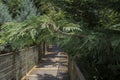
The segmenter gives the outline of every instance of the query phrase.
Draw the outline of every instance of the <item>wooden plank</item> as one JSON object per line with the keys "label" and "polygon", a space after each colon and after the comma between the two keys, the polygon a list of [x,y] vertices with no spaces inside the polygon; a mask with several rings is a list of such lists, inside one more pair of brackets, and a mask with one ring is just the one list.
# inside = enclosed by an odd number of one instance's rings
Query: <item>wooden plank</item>
{"label": "wooden plank", "polygon": [[68,64],[69,68],[70,78],[70,80],[86,80],[80,69],[78,67],[74,60],[70,57],[69,58],[69,66]]}

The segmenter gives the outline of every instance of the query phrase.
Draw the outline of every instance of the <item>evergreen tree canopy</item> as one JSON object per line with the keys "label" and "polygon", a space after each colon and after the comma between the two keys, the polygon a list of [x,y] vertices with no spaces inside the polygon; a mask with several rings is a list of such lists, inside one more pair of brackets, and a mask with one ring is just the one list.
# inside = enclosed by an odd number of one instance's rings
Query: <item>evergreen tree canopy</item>
{"label": "evergreen tree canopy", "polygon": [[33,16],[37,16],[38,14],[37,9],[34,4],[32,0],[23,0],[23,1],[20,8],[20,12],[18,16],[17,17],[18,21],[23,21]]}
{"label": "evergreen tree canopy", "polygon": [[0,25],[4,24],[3,23],[12,21],[12,18],[10,14],[9,15],[8,7],[5,5],[1,3],[0,4]]}

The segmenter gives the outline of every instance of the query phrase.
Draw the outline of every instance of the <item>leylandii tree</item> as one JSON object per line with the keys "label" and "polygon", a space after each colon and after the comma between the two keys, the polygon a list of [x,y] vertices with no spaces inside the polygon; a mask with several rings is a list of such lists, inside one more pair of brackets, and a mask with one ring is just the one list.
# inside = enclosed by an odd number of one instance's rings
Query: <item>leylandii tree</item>
{"label": "leylandii tree", "polygon": [[0,25],[4,24],[3,23],[12,21],[11,15],[9,14],[8,7],[2,3],[0,3]]}
{"label": "leylandii tree", "polygon": [[33,1],[31,0],[23,0],[22,5],[21,3],[20,14],[21,15],[17,16],[17,21],[23,21],[33,16],[37,16],[38,15],[37,10],[37,8],[35,6]]}
{"label": "leylandii tree", "polygon": [[2,0],[4,4],[6,4],[8,6],[10,13],[12,16],[12,18],[15,18],[19,13],[19,9],[20,11],[21,4],[23,0]]}
{"label": "leylandii tree", "polygon": [[[10,14],[7,6],[1,2],[0,3],[0,35],[2,31],[1,29],[1,25],[5,24],[4,23],[12,21],[12,19],[11,14]],[[5,44],[4,45],[2,44],[1,43],[5,41],[1,40],[0,39],[0,53],[3,53],[1,51],[5,50],[3,51],[9,51],[8,46],[6,49],[5,47],[9,45]],[[1,39],[1,35],[0,37]]]}

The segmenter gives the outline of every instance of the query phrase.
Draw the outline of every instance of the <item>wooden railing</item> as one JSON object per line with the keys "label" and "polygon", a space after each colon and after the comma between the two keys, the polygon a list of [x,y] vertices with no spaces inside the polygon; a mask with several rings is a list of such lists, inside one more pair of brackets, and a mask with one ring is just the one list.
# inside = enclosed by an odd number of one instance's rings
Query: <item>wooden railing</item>
{"label": "wooden railing", "polygon": [[80,70],[74,60],[70,57],[69,56],[68,68],[69,72],[70,80],[85,80],[85,78]]}
{"label": "wooden railing", "polygon": [[38,51],[38,47],[34,46],[35,47],[31,47],[20,50],[16,52],[14,52],[3,54],[0,55],[0,80],[20,80],[33,66],[38,63],[38,56],[39,52]]}
{"label": "wooden railing", "polygon": [[[1,54],[0,57],[0,80],[19,80],[29,72],[29,69],[30,71],[33,67],[34,66],[37,64],[38,64],[39,58],[41,56],[40,51],[41,50],[39,45],[39,47],[33,46],[35,47],[31,47],[17,51],[18,52],[13,52],[5,54]],[[82,73],[78,67],[73,59],[69,57],[68,64],[68,68],[70,76],[70,80],[85,80],[85,79]],[[42,50],[44,51],[44,50],[48,51],[45,49]],[[44,53],[46,52],[42,52]]]}

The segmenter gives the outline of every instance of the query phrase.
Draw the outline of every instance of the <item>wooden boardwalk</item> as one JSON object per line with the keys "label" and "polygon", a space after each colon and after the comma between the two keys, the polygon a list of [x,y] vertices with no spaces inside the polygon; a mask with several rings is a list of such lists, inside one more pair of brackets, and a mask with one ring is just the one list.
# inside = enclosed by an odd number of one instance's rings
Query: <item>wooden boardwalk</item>
{"label": "wooden boardwalk", "polygon": [[42,57],[42,59],[39,64],[39,65],[33,67],[33,69],[32,69],[27,73],[25,77],[22,78],[22,80],[68,80],[68,59],[67,54],[66,54],[63,52],[59,50],[60,49],[55,46],[51,48],[51,50],[50,48],[43,59]]}

